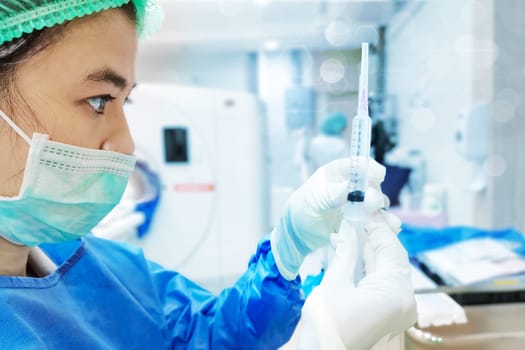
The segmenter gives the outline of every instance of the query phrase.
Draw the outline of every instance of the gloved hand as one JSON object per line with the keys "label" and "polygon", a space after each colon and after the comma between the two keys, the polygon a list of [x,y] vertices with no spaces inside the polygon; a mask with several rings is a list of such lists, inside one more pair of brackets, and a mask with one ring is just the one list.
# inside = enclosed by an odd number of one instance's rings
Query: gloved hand
{"label": "gloved hand", "polygon": [[[341,222],[342,214],[342,205],[346,203],[349,190],[350,159],[346,158],[331,162],[321,167],[291,196],[286,212],[281,218],[279,223],[272,232],[270,240],[273,254],[278,268],[282,276],[289,280],[295,279],[305,256],[314,250],[327,244],[331,233],[337,232]],[[381,194],[380,185],[385,175],[385,168],[374,160],[369,160],[368,165],[368,177],[369,187],[366,191],[365,200],[365,206],[371,211],[385,206],[385,196]]]}
{"label": "gloved hand", "polygon": [[[376,212],[366,227],[367,237],[364,248],[363,257],[367,274],[355,286],[353,276],[357,256],[355,231],[337,235],[337,244],[335,256],[320,285],[311,293],[304,306],[301,321],[292,340],[282,349],[371,349],[373,345],[386,336],[395,336],[416,322],[416,309],[411,280],[407,253],[395,235],[399,230],[399,219],[385,212]],[[351,229],[345,226],[344,230]]]}

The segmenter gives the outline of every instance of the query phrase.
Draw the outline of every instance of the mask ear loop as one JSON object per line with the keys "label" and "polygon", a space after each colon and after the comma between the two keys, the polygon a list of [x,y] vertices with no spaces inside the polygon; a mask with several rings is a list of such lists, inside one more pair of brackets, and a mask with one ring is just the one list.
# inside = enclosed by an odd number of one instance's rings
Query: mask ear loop
{"label": "mask ear loop", "polygon": [[24,131],[15,124],[1,109],[0,112],[0,117],[12,128],[13,128],[16,133],[21,137],[30,145],[31,145],[31,140],[24,132]]}

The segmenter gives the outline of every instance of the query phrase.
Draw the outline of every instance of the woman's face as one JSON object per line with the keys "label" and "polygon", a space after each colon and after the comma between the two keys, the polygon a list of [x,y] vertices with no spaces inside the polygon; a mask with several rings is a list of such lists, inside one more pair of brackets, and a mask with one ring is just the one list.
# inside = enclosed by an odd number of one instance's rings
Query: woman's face
{"label": "woman's face", "polygon": [[[134,147],[125,118],[123,105],[135,83],[134,69],[137,47],[137,36],[135,25],[122,10],[114,9],[99,14],[76,20],[69,24],[64,35],[53,44],[18,66],[15,77],[16,90],[21,98],[15,99],[16,103],[6,110],[0,100],[0,106],[30,137],[34,131],[49,134],[51,140],[94,149],[104,149],[129,154],[133,153]],[[14,133],[5,123],[0,122],[0,171],[0,195],[11,196],[18,194],[29,147],[20,137],[5,137],[6,134]]]}

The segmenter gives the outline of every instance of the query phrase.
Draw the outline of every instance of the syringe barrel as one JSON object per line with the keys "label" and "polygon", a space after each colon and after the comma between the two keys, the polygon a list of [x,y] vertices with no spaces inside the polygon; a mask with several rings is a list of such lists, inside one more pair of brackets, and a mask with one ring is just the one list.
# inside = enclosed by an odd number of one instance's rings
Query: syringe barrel
{"label": "syringe barrel", "polygon": [[343,218],[339,232],[342,234],[349,234],[353,233],[357,235],[356,240],[356,264],[354,274],[354,282],[356,286],[360,280],[365,276],[365,269],[363,257],[363,246],[366,239],[364,229],[367,219],[362,203],[353,203],[349,202],[343,211]]}
{"label": "syringe barrel", "polygon": [[351,161],[350,166],[350,191],[348,195],[348,201],[352,203],[360,202],[364,202],[364,196],[366,189],[368,186],[368,178],[367,173],[370,154],[371,124],[371,118],[366,114],[358,114],[353,120],[352,124],[350,154]]}

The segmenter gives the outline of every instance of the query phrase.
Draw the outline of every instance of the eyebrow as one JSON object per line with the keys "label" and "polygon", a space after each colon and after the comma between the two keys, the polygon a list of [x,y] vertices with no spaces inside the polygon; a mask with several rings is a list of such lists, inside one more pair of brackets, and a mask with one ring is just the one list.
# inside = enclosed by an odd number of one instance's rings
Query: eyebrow
{"label": "eyebrow", "polygon": [[[128,81],[121,75],[115,71],[110,68],[105,68],[89,74],[86,79],[86,81],[105,82],[110,83],[114,85],[121,90],[122,90],[128,86]],[[133,87],[137,84],[135,83]]]}

